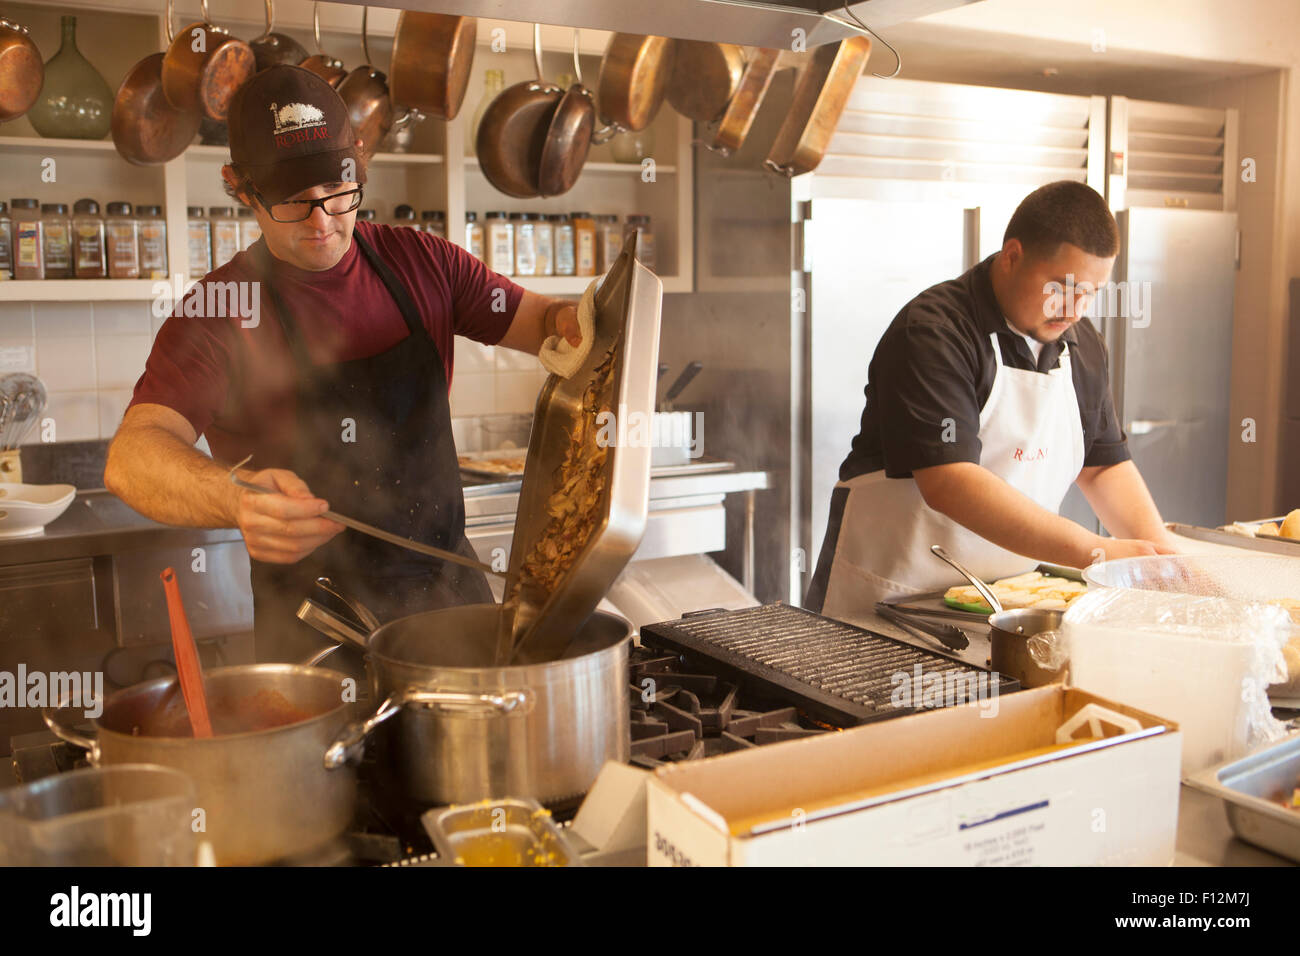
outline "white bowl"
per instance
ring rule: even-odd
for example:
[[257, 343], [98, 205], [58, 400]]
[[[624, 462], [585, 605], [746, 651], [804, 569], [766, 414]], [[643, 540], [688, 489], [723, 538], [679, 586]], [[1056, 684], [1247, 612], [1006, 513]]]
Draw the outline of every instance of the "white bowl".
[[75, 486], [67, 484], [38, 485], [17, 483], [0, 483], [0, 539], [37, 535], [43, 532], [44, 527], [59, 517], [69, 506], [77, 495]]

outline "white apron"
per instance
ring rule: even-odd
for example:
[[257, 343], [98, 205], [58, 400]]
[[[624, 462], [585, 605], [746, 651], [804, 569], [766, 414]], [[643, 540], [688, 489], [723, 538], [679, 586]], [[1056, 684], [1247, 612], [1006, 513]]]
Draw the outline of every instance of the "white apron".
[[[844, 620], [859, 620], [872, 613], [875, 603], [885, 598], [945, 588], [953, 583], [955, 572], [929, 550], [937, 543], [987, 582], [1026, 571], [1032, 560], [993, 544], [926, 505], [914, 479], [889, 479], [883, 469], [837, 484], [849, 489], [821, 613]], [[1047, 373], [1005, 367], [997, 332], [990, 335], [997, 369], [991, 391], [980, 415], [981, 465], [1054, 514], [1084, 465], [1084, 438], [1067, 345], [1063, 349], [1058, 367]]]

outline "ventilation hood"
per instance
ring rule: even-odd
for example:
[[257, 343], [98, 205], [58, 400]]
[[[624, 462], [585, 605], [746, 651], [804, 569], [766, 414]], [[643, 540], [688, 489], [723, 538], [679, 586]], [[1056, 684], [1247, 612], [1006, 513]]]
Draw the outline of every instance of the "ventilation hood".
[[[414, 10], [689, 39], [734, 43], [781, 49], [790, 49], [794, 30], [803, 29], [808, 48], [860, 33], [844, 10], [845, 5], [834, 0], [624, 0], [391, 0], [383, 6]], [[893, 25], [980, 0], [857, 0], [848, 4], [849, 9], [871, 29], [882, 32]], [[360, 6], [364, 0], [340, 0]]]

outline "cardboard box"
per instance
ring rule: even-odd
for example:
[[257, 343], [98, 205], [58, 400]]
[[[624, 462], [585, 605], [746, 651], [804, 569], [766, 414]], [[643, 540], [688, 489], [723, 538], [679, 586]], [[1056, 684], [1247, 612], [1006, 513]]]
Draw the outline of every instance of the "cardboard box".
[[[649, 782], [647, 852], [649, 865], [767, 866], [789, 865], [1169, 865], [1174, 859], [1180, 777], [1181, 734], [1173, 722], [1057, 683], [1000, 697], [995, 717], [978, 702], [871, 724], [848, 730], [660, 768]], [[1090, 702], [1135, 719], [1142, 729], [1035, 753], [1056, 744], [1056, 730]]]

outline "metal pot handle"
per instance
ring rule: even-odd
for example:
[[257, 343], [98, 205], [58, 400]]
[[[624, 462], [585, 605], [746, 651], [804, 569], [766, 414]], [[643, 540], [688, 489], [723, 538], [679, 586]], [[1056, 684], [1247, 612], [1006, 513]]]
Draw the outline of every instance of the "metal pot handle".
[[61, 704], [57, 707], [47, 707], [42, 709], [42, 718], [47, 727], [60, 739], [89, 752], [89, 762], [96, 767], [99, 763], [100, 751], [97, 736], [87, 736], [73, 729], [70, 725], [63, 723], [59, 715], [66, 708]]
[[429, 708], [444, 708], [461, 712], [476, 713], [480, 716], [496, 716], [529, 709], [533, 698], [527, 690], [511, 690], [492, 693], [482, 693], [428, 690], [408, 687], [391, 695], [382, 702], [374, 714], [362, 722], [350, 724], [344, 728], [326, 750], [323, 763], [327, 769], [335, 769], [354, 759], [360, 759], [366, 738], [377, 727], [409, 704]]

